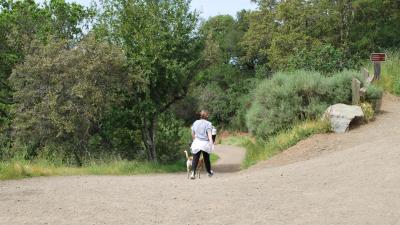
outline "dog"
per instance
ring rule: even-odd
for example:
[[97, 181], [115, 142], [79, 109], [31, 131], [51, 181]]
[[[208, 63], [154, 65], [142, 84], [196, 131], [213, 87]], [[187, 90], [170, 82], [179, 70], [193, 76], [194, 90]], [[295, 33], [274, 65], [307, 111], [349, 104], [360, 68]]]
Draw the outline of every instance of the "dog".
[[[186, 160], [187, 174], [187, 178], [189, 179], [190, 177], [190, 173], [192, 168], [193, 162], [193, 156], [189, 156], [187, 150], [184, 150], [186, 156], [187, 162]], [[204, 159], [201, 157], [198, 162], [196, 170], [197, 175], [198, 173], [198, 177], [200, 180], [200, 176], [201, 172], [204, 168]]]

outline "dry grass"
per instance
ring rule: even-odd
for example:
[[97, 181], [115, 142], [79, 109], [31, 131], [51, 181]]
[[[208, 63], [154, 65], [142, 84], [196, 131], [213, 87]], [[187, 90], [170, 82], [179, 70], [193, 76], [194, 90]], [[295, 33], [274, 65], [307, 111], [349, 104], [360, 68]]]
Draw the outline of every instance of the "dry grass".
[[314, 134], [320, 133], [324, 133], [329, 132], [330, 128], [330, 124], [325, 121], [306, 121], [300, 123], [296, 125], [291, 129], [281, 132], [278, 134], [269, 138], [268, 140], [255, 140], [247, 136], [241, 135], [231, 136], [226, 138], [222, 140], [222, 144], [242, 146], [242, 147], [246, 148], [246, 155], [242, 165], [243, 168], [247, 168], [257, 163], [257, 162], [265, 160], [294, 145], [300, 141]]

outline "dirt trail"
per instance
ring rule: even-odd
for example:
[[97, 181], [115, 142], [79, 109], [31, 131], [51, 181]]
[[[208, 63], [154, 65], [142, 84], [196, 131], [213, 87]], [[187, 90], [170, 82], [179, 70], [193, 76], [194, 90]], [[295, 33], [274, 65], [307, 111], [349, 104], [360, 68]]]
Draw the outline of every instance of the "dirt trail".
[[380, 224], [400, 224], [400, 99], [390, 96], [385, 96], [383, 106], [384, 111], [374, 122], [342, 135], [318, 135], [300, 143], [282, 154], [245, 171], [234, 173], [218, 173], [212, 178], [205, 177], [199, 180], [187, 180], [185, 174], [116, 177], [104, 176], [63, 177], [39, 178], [0, 182], [0, 224], [164, 224], [291, 224]]
[[213, 170], [217, 173], [225, 173], [236, 172], [240, 171], [241, 167], [241, 163], [243, 160], [246, 151], [239, 147], [234, 146], [220, 145], [216, 145], [215, 148], [215, 152], [219, 157], [219, 159], [213, 167]]

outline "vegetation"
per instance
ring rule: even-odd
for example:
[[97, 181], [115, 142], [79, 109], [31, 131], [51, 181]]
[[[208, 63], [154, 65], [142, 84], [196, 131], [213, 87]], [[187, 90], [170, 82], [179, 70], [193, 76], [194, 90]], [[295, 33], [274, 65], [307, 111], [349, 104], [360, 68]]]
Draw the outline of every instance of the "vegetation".
[[[121, 104], [122, 97], [118, 93], [122, 91], [126, 92], [131, 89], [139, 88], [144, 82], [140, 78], [130, 75], [124, 64], [125, 57], [121, 50], [105, 43], [97, 43], [89, 37], [72, 49], [68, 49], [66, 42], [51, 43], [39, 48], [38, 52], [27, 56], [25, 62], [16, 67], [9, 80], [14, 88], [14, 99], [17, 103], [13, 107], [14, 118], [13, 122], [15, 143], [13, 148], [18, 149], [25, 159], [45, 158], [51, 161], [59, 159], [68, 164], [82, 165], [84, 161], [90, 161], [90, 157], [98, 157], [105, 154], [118, 155], [116, 151], [123, 150], [110, 148], [113, 143], [108, 142], [106, 138], [111, 135], [107, 129], [100, 129], [110, 116], [113, 110]], [[128, 151], [121, 154], [133, 154]]]
[[254, 0], [259, 6], [258, 10], [238, 12], [237, 16], [221, 15], [200, 22], [197, 12], [190, 9], [190, 1], [182, 0], [157, 1], [151, 0], [105, 0], [96, 8], [89, 8], [62, 0], [46, 0], [41, 4], [31, 0], [0, 0], [0, 178], [6, 178], [42, 175], [83, 174], [131, 174], [149, 171], [175, 171], [174, 165], [179, 165], [183, 159], [182, 151], [191, 141], [189, 126], [199, 116], [195, 113], [202, 109], [208, 109], [211, 114], [210, 120], [220, 129], [245, 132], [249, 131], [254, 135], [246, 145], [249, 149], [245, 165], [249, 165], [274, 153], [313, 133], [324, 131], [324, 126], [316, 121], [328, 105], [339, 102], [349, 103], [351, 99], [350, 81], [371, 53], [392, 50], [382, 68], [382, 79], [378, 84], [367, 89], [366, 101], [377, 107], [383, 89], [400, 95], [399, 56], [396, 50], [400, 43], [400, 3], [395, 0], [376, 1], [372, 0], [339, 1], [317, 0], [296, 0], [286, 1]]
[[264, 139], [260, 139], [252, 140], [251, 138], [244, 136], [232, 136], [223, 141], [223, 144], [243, 146], [246, 150], [245, 158], [242, 164], [242, 168], [247, 168], [259, 162], [267, 159], [296, 144], [301, 140], [305, 139], [311, 135], [321, 133], [325, 133], [330, 131], [330, 126], [329, 122], [321, 120], [317, 120], [313, 121], [309, 120], [308, 121], [300, 122], [294, 125], [290, 128], [282, 131], [266, 140]]
[[[318, 119], [327, 108], [330, 105], [337, 103], [351, 104], [351, 81], [354, 76], [359, 77], [358, 73], [353, 71], [345, 71], [335, 74], [330, 77], [325, 77], [317, 72], [295, 71], [293, 72], [282, 72], [275, 74], [272, 79], [265, 80], [256, 88], [252, 105], [247, 114], [247, 125], [250, 131], [258, 138], [265, 139], [270, 136], [276, 134], [282, 130], [291, 128], [297, 121], [311, 120]], [[374, 97], [368, 95], [367, 98]]]
[[136, 95], [127, 96], [128, 98], [137, 100], [126, 104], [127, 110], [135, 111], [139, 116], [135, 122], [139, 125], [148, 160], [156, 162], [159, 158], [157, 153], [157, 129], [160, 117], [176, 102], [184, 98], [197, 68], [200, 47], [201, 43], [195, 30], [198, 18], [196, 13], [189, 10], [189, 4], [186, 0], [163, 1], [149, 1], [134, 0], [130, 1], [116, 0], [103, 2], [105, 13], [101, 18], [100, 29], [104, 27], [107, 38], [120, 42], [127, 56], [127, 62], [133, 70], [145, 80], [145, 87]]
[[148, 162], [123, 161], [119, 160], [119, 161], [104, 163], [94, 163], [90, 165], [81, 167], [54, 166], [46, 162], [38, 163], [34, 163], [27, 161], [23, 161], [0, 163], [0, 180], [13, 179], [41, 176], [56, 176], [79, 175], [131, 175], [156, 173], [180, 172], [184, 171], [182, 166], [185, 162], [177, 162], [172, 164], [164, 165]]
[[372, 105], [370, 103], [364, 102], [360, 104], [361, 107], [364, 114], [364, 121], [367, 123], [371, 122], [374, 118], [375, 112]]
[[[144, 162], [121, 160], [106, 162], [91, 162], [90, 164], [79, 167], [75, 167], [59, 165], [56, 165], [44, 160], [38, 161], [14, 160], [7, 162], [0, 162], [0, 180], [15, 179], [42, 176], [60, 176], [83, 175], [137, 175], [142, 174], [165, 173], [181, 172], [186, 171], [186, 164], [184, 160], [180, 160], [169, 164], [162, 164], [150, 162]], [[211, 154], [211, 163], [217, 162], [219, 158], [217, 154]]]
[[[377, 85], [386, 91], [399, 96], [400, 94], [400, 53], [396, 51], [392, 52], [387, 53], [387, 61], [381, 63], [381, 78], [378, 82]], [[368, 64], [370, 65], [370, 66], [369, 70], [372, 74], [373, 72], [372, 64]]]

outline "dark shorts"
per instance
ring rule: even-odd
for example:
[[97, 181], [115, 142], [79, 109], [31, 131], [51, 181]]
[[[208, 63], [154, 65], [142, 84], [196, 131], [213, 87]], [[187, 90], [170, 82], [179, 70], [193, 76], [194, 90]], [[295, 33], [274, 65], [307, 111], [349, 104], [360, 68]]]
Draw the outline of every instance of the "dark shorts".
[[213, 144], [214, 142], [215, 144], [216, 135], [212, 135]]

